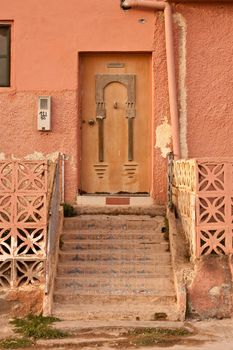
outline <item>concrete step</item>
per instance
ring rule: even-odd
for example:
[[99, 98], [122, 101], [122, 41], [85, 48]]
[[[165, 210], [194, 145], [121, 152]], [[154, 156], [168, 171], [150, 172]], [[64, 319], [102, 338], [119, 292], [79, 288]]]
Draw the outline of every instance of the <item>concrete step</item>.
[[69, 272], [66, 271], [66, 273], [61, 273], [57, 275], [58, 278], [62, 277], [73, 278], [80, 277], [91, 278], [96, 277], [94, 278], [99, 279], [107, 277], [109, 280], [116, 279], [132, 278], [146, 278], [144, 279], [153, 278], [161, 278], [163, 277], [170, 278], [171, 275], [169, 271], [167, 274], [166, 274], [159, 272], [161, 271], [146, 272], [144, 271], [140, 272], [136, 272], [132, 270], [131, 271], [122, 273], [123, 272], [118, 272], [114, 270], [103, 273], [101, 268], [101, 272], [96, 269], [96, 271], [92, 273], [88, 273], [85, 271], [84, 273], [76, 272], [80, 270], [74, 269]]
[[161, 317], [165, 320], [176, 320], [178, 319], [176, 307], [174, 303], [165, 303], [165, 304], [154, 302], [152, 298], [146, 297], [148, 298], [144, 302], [138, 301], [135, 297], [135, 301], [131, 303], [127, 299], [122, 301], [121, 303], [117, 302], [118, 303], [109, 302], [104, 305], [101, 303], [96, 303], [96, 302], [88, 304], [68, 304], [60, 305], [59, 303], [55, 303], [53, 309], [53, 315], [62, 319], [71, 320], [129, 320], [152, 321], [156, 320]]
[[133, 305], [137, 307], [138, 304], [149, 303], [154, 305], [163, 304], [174, 306], [176, 299], [175, 293], [161, 293], [157, 295], [107, 295], [99, 294], [98, 296], [95, 294], [85, 294], [69, 293], [65, 290], [55, 291], [54, 298], [55, 303], [73, 304], [78, 305], [83, 307], [91, 305], [97, 305], [101, 307], [112, 305]]
[[[128, 289], [113, 285], [114, 286], [106, 286], [104, 289], [103, 287], [99, 288], [95, 287], [95, 288], [86, 287], [86, 289], [85, 290], [83, 286], [78, 289], [77, 290], [78, 295], [95, 295], [97, 301], [99, 296], [99, 295], [112, 296], [133, 296], [137, 297], [138, 295], [162, 297], [170, 297], [175, 298], [175, 295], [173, 290], [164, 291], [156, 289], [150, 288], [140, 288], [136, 286], [133, 289], [132, 286], [129, 286]], [[75, 295], [71, 292], [73, 292], [73, 288], [67, 289], [66, 287], [66, 293], [73, 297]], [[65, 290], [65, 286], [64, 288], [58, 289], [57, 292], [58, 293]], [[66, 302], [61, 301], [61, 304]]]
[[113, 229], [124, 230], [143, 229], [141, 230], [154, 229], [158, 229], [158, 227], [164, 225], [164, 217], [160, 216], [153, 218], [149, 216], [141, 215], [129, 215], [125, 216], [119, 215], [115, 216], [101, 215], [81, 215], [83, 216], [78, 216], [70, 218], [66, 218], [64, 221], [64, 228], [67, 229], [94, 229], [94, 228], [98, 229], [103, 228], [111, 230]]
[[[125, 251], [129, 251], [129, 244], [124, 241], [116, 240], [113, 242], [90, 241], [86, 242], [66, 241], [61, 245], [61, 250], [64, 251], [74, 252], [77, 251], [91, 251], [96, 250], [100, 251], [104, 250], [109, 251], [119, 251], [117, 250]], [[144, 252], [154, 253], [165, 252], [169, 250], [169, 246], [168, 242], [157, 243], [152, 241], [153, 242], [148, 242], [140, 240], [136, 241], [130, 243], [130, 250], [136, 252], [140, 250]]]
[[88, 215], [110, 215], [114, 216], [123, 215], [146, 215], [154, 217], [157, 216], [164, 216], [166, 213], [166, 208], [165, 206], [155, 205], [148, 205], [128, 206], [126, 205], [122, 206], [116, 205], [106, 206], [80, 205], [76, 206], [75, 204], [74, 206], [78, 214], [83, 216]]
[[131, 263], [127, 264], [116, 264], [118, 263], [110, 264], [102, 264], [96, 265], [96, 263], [89, 262], [85, 262], [81, 264], [79, 263], [73, 264], [59, 263], [58, 268], [58, 275], [74, 276], [83, 275], [93, 275], [98, 274], [107, 275], [111, 276], [112, 275], [122, 276], [131, 274], [140, 275], [153, 274], [157, 276], [172, 276], [172, 270], [171, 265], [164, 266], [160, 266], [155, 264], [143, 264], [139, 263], [135, 264]]
[[129, 230], [110, 230], [106, 228], [100, 230], [96, 229], [90, 230], [92, 229], [65, 229], [61, 237], [61, 242], [72, 241], [90, 241], [94, 240], [99, 241], [113, 241], [117, 240], [121, 241], [123, 240], [127, 242], [130, 241], [135, 242], [133, 241], [141, 240], [147, 242], [151, 242], [160, 243], [165, 241], [163, 233], [151, 230], [138, 230], [136, 229], [128, 231]]
[[66, 289], [68, 293], [74, 292], [79, 294], [79, 292], [86, 292], [86, 294], [94, 293], [105, 294], [107, 293], [112, 294], [120, 295], [129, 294], [151, 294], [156, 295], [162, 293], [165, 295], [174, 294], [174, 285], [172, 280], [168, 277], [137, 277], [137, 278], [129, 276], [120, 278], [112, 278], [101, 276], [80, 276], [76, 277], [58, 276], [55, 281], [55, 287], [57, 290], [62, 289]]
[[155, 320], [158, 314], [170, 320], [177, 319], [176, 300], [169, 248], [169, 242], [165, 241], [163, 232], [164, 222], [164, 216], [151, 217], [141, 210], [138, 215], [95, 215], [91, 215], [88, 211], [83, 215], [72, 218], [65, 219], [64, 230], [61, 238], [57, 276], [55, 280], [54, 308], [53, 315], [61, 318], [81, 320], [125, 320]]
[[162, 266], [170, 264], [171, 258], [169, 252], [166, 252], [157, 254], [153, 254], [149, 255], [144, 252], [140, 251], [136, 254], [134, 251], [128, 250], [128, 252], [120, 250], [116, 252], [110, 252], [103, 250], [95, 251], [97, 250], [90, 250], [87, 252], [82, 251], [74, 253], [60, 251], [59, 256], [59, 261], [62, 263], [68, 262], [83, 261], [89, 261], [101, 263], [112, 262], [142, 262], [150, 264], [158, 264]]

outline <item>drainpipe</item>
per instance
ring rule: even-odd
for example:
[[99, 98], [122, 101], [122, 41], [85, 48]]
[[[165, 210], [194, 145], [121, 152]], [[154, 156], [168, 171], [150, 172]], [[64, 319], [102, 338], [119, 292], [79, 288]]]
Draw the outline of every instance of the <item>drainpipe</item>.
[[122, 1], [121, 5], [123, 9], [128, 9], [136, 7], [150, 8], [156, 10], [164, 10], [165, 26], [166, 54], [167, 62], [168, 83], [171, 123], [174, 157], [176, 160], [181, 158], [180, 144], [179, 125], [179, 121], [177, 99], [176, 77], [175, 72], [174, 45], [173, 34], [173, 30], [172, 11], [171, 6], [168, 2], [162, 1], [140, 0], [120, 0]]

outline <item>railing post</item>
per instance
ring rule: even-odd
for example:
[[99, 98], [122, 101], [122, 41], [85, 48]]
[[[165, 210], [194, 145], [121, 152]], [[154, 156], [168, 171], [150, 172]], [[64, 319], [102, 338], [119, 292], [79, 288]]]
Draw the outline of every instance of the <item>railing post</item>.
[[65, 154], [61, 154], [61, 182], [62, 187], [61, 190], [61, 203], [64, 203], [65, 199], [64, 196], [65, 198]]
[[173, 208], [172, 192], [173, 180], [173, 168], [174, 156], [173, 152], [169, 152], [167, 156], [167, 194], [168, 208], [171, 209]]
[[49, 212], [50, 213], [48, 227], [47, 250], [46, 262], [47, 266], [46, 273], [46, 279], [45, 294], [50, 293], [51, 288], [51, 284], [53, 281], [53, 275], [54, 271], [53, 270], [55, 265], [54, 263], [56, 259], [56, 247], [58, 243], [59, 237], [59, 224], [60, 220], [59, 211], [62, 199], [62, 188], [63, 190], [62, 182], [62, 178], [63, 172], [62, 168], [63, 160], [64, 159], [62, 154], [59, 154], [58, 161], [57, 159], [54, 175], [53, 173], [54, 178], [52, 190], [52, 194], [50, 203]]

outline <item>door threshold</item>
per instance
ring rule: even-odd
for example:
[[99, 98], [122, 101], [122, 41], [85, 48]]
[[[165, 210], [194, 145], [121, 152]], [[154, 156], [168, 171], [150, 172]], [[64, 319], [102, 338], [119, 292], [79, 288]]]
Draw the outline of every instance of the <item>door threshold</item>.
[[115, 193], [109, 193], [105, 192], [107, 193], [90, 193], [78, 194], [78, 196], [96, 197], [150, 197], [150, 194], [145, 192], [141, 193], [129, 193], [125, 192]]
[[100, 194], [102, 195], [78, 195], [76, 201], [77, 205], [82, 206], [92, 206], [96, 207], [101, 206], [99, 207], [108, 206], [120, 206], [118, 205], [125, 206], [150, 206], [154, 204], [154, 202], [152, 198], [148, 195], [143, 196], [141, 195], [137, 196], [125, 195], [127, 194], [121, 195], [104, 195]]

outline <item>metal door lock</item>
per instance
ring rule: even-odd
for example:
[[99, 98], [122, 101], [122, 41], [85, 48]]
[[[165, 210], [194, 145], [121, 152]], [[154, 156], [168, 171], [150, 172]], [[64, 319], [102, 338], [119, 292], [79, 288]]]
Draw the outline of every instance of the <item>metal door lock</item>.
[[94, 119], [89, 119], [88, 122], [89, 126], [93, 127], [95, 124], [96, 123]]

